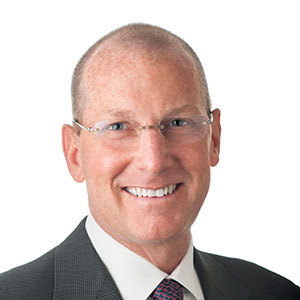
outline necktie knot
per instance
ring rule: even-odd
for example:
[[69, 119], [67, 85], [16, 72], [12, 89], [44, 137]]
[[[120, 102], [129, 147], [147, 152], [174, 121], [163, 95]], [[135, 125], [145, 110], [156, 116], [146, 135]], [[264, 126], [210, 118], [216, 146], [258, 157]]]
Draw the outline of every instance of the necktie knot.
[[164, 279], [157, 287], [154, 291], [151, 296], [154, 300], [183, 300], [183, 292], [181, 286], [177, 281], [170, 279]]

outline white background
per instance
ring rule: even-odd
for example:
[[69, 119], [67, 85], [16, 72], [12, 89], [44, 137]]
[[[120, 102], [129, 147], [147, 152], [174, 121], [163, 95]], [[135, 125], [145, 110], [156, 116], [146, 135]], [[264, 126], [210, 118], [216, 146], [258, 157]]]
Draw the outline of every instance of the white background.
[[73, 182], [65, 165], [61, 144], [61, 128], [63, 123], [71, 121], [70, 79], [74, 66], [86, 49], [100, 37], [119, 26], [132, 22], [140, 21], [161, 26], [177, 34], [187, 41], [197, 52], [205, 68], [213, 104], [222, 109], [222, 142], [220, 164], [212, 170], [212, 182], [210, 192], [193, 230], [194, 242], [202, 250], [252, 261], [283, 275], [300, 285], [299, 240], [300, 216], [299, 136], [300, 64], [300, 14], [299, 1], [286, 0], [278, 1], [213, 1], [128, 1], [30, 1], [2, 1], [0, 7], [1, 52], [0, 59], [0, 116], [1, 140], [0, 155], [1, 162], [0, 183], [0, 272], [38, 257], [62, 241], [88, 212], [85, 185]]

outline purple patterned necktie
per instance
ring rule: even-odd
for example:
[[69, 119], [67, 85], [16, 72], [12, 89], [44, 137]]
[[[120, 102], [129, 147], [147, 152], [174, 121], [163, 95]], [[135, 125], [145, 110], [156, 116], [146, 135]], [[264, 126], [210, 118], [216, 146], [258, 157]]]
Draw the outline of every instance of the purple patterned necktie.
[[181, 286], [177, 281], [170, 279], [164, 279], [157, 287], [153, 293], [152, 292], [151, 297], [155, 300], [183, 300], [183, 292]]

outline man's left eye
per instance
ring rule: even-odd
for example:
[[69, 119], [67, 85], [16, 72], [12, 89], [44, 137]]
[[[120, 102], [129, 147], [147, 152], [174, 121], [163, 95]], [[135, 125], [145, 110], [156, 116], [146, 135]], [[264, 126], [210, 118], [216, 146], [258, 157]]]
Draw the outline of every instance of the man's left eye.
[[188, 125], [189, 123], [187, 120], [183, 119], [175, 119], [173, 120], [172, 120], [170, 125], [174, 127], [180, 127]]
[[116, 131], [120, 131], [125, 129], [128, 127], [122, 122], [118, 122], [116, 123], [111, 124], [108, 126], [108, 130]]

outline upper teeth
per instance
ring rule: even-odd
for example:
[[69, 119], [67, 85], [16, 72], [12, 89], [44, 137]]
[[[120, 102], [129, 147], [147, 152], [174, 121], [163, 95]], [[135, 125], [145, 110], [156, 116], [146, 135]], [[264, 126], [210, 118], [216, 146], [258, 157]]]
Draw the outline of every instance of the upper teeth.
[[176, 188], [177, 186], [175, 183], [174, 185], [170, 185], [159, 189], [154, 190], [152, 189], [148, 189], [136, 187], [129, 187], [125, 190], [132, 194], [139, 197], [161, 197], [168, 194], [172, 194]]

